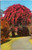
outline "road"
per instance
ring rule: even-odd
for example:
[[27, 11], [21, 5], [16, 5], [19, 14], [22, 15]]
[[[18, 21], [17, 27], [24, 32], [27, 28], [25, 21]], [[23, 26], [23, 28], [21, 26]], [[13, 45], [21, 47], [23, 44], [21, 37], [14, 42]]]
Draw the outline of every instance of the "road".
[[32, 50], [32, 39], [29, 38], [31, 37], [15, 37], [17, 38], [12, 38], [12, 41], [10, 37], [10, 41], [5, 43], [1, 45], [1, 50]]
[[29, 40], [30, 38], [31, 37], [27, 37], [25, 38], [21, 38], [12, 43], [12, 50], [32, 50], [32, 45]]

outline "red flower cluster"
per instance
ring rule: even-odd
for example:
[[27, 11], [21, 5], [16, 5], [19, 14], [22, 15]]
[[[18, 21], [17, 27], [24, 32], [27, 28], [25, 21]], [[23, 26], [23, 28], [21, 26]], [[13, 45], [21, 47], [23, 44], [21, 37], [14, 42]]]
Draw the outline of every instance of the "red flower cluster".
[[11, 26], [11, 24], [17, 25], [22, 24], [20, 25], [25, 25], [30, 24], [31, 20], [30, 17], [31, 19], [31, 11], [26, 7], [22, 5], [19, 4], [13, 5], [9, 7], [8, 8], [4, 13], [5, 14], [4, 18], [5, 16]]

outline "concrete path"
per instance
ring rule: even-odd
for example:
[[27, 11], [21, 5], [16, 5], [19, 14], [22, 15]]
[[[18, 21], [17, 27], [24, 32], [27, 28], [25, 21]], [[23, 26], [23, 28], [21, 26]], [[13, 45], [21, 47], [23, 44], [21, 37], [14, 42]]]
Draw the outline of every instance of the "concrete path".
[[12, 50], [32, 50], [32, 45], [29, 40], [30, 38], [31, 37], [27, 37], [25, 38], [21, 38], [17, 40], [13, 43], [12, 44]]

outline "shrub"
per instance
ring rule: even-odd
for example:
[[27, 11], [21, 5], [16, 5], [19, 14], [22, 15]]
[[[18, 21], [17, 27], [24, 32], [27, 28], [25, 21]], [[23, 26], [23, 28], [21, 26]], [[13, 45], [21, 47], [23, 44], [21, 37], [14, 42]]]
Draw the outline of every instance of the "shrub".
[[5, 19], [1, 19], [1, 43], [2, 43], [6, 42], [9, 38], [9, 31], [10, 33], [9, 29], [9, 25], [7, 20]]

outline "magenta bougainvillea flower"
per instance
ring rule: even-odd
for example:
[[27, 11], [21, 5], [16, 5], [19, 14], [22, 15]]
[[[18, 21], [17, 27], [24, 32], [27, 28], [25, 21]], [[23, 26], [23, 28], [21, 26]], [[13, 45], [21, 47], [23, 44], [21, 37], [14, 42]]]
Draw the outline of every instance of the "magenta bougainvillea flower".
[[15, 5], [15, 4], [7, 8], [7, 10], [5, 10], [4, 14], [6, 15], [4, 16], [8, 21], [11, 26], [11, 24], [18, 25], [27, 25], [31, 23], [31, 18], [30, 20], [31, 16], [31, 12], [30, 9], [29, 9], [26, 7], [22, 5], [18, 4]]

